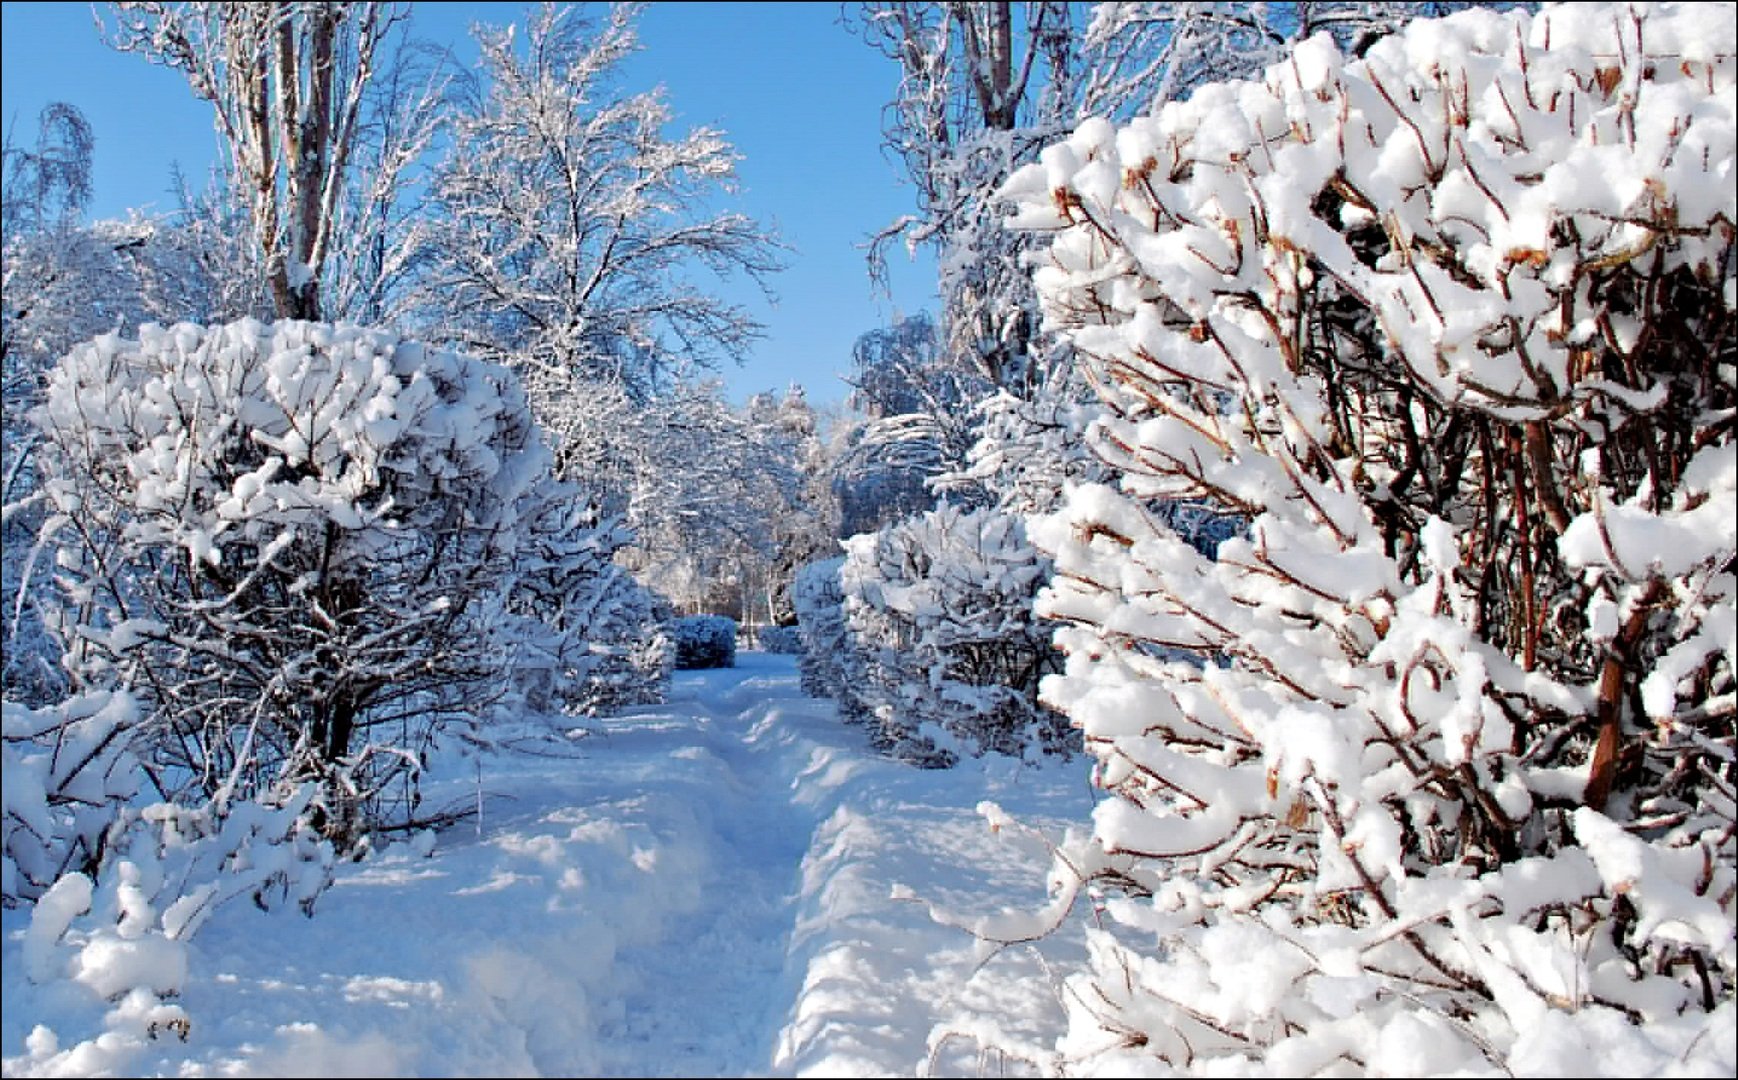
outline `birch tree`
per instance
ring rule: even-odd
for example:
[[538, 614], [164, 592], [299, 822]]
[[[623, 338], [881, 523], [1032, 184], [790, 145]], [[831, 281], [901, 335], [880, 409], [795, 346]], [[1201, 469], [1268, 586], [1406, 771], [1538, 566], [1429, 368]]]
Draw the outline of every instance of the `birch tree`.
[[942, 329], [950, 360], [997, 386], [1026, 386], [1038, 376], [1028, 352], [1035, 329], [1029, 320], [1030, 288], [1018, 261], [1025, 242], [1002, 229], [990, 196], [1014, 169], [1032, 158], [1041, 144], [1060, 135], [1070, 117], [1076, 36], [1071, 5], [1051, 2], [1001, 3], [869, 3], [857, 7], [854, 27], [870, 44], [899, 65], [900, 83], [886, 114], [885, 142], [917, 192], [917, 209], [880, 230], [871, 249], [871, 273], [879, 276], [892, 243], [932, 246], [941, 265]]
[[169, 3], [150, 1], [111, 4], [112, 25], [104, 24], [111, 45], [182, 73], [196, 96], [213, 104], [216, 129], [228, 153], [233, 187], [246, 199], [276, 312], [281, 317], [316, 320], [323, 316], [322, 277], [338, 239], [340, 208], [358, 140], [366, 91], [385, 57], [387, 35], [408, 16], [408, 5], [339, 2]]

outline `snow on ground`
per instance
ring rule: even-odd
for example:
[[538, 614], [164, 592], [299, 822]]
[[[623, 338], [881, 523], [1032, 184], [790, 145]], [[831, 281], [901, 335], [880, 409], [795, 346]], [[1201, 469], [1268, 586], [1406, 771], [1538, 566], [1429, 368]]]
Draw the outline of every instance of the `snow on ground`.
[[[1040, 943], [985, 956], [965, 933], [938, 924], [902, 891], [966, 914], [1039, 907], [1048, 859], [1041, 837], [1085, 821], [1091, 804], [1084, 763], [1033, 771], [1002, 760], [928, 773], [872, 756], [828, 704], [801, 696], [792, 658], [743, 652], [735, 669], [678, 674], [670, 703], [602, 722], [573, 755], [491, 758], [482, 770], [483, 816], [441, 834], [430, 856], [404, 841], [344, 867], [312, 918], [235, 903], [219, 913], [193, 939], [181, 1005], [191, 1022], [185, 1043], [67, 979], [36, 987], [25, 978], [20, 946], [28, 912], [3, 913], [4, 992], [0, 1039], [6, 1075], [65, 1075], [580, 1076], [878, 1075], [1023, 1071], [1021, 1062], [981, 1056], [973, 1036], [995, 1027], [1005, 1045], [1049, 1046], [1063, 1021], [1045, 959], [1075, 962], [1083, 946], [1075, 923]], [[1039, 832], [991, 828], [974, 807], [990, 799]], [[450, 780], [431, 799], [475, 798], [476, 777]], [[931, 1031], [953, 1033], [929, 1061]]]

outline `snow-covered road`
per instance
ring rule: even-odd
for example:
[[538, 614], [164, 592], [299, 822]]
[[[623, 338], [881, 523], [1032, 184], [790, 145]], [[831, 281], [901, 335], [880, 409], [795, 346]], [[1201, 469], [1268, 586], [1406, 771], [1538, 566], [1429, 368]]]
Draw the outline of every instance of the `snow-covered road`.
[[[923, 905], [893, 899], [896, 885], [963, 912], [1038, 906], [1047, 859], [1041, 840], [1014, 830], [992, 831], [974, 807], [987, 798], [1054, 835], [1091, 809], [1083, 765], [1032, 771], [1003, 760], [926, 773], [872, 757], [826, 703], [801, 696], [792, 659], [744, 652], [736, 669], [679, 674], [669, 703], [601, 722], [571, 755], [491, 758], [481, 772], [484, 814], [441, 835], [430, 857], [403, 843], [343, 869], [312, 919], [231, 904], [194, 939], [181, 1004], [193, 1023], [187, 1042], [148, 1038], [140, 1025], [73, 982], [30, 986], [16, 961], [23, 913], [5, 912], [5, 1073], [185, 1075], [627, 1075], [910, 1074], [926, 1065], [932, 1032], [983, 1033], [993, 1021], [1006, 1044], [1049, 1045], [1061, 1020], [1055, 989], [1034, 950], [1008, 950], [985, 964], [967, 934], [932, 923]], [[943, 1072], [983, 1067], [971, 1037], [949, 1038], [935, 1064]], [[476, 796], [477, 777], [452, 777], [431, 792], [432, 802]], [[1051, 955], [1080, 949], [1077, 926], [1042, 944]]]

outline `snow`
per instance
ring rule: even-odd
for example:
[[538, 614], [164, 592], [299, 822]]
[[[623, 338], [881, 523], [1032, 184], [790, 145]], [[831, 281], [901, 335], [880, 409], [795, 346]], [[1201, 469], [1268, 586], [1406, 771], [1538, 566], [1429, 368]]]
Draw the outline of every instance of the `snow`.
[[[1035, 946], [1010, 946], [988, 957], [969, 934], [931, 919], [930, 905], [969, 921], [1010, 904], [1024, 913], [1042, 907], [1051, 840], [1092, 810], [1084, 763], [1034, 768], [996, 757], [945, 771], [922, 771], [873, 755], [829, 703], [800, 694], [795, 657], [742, 652], [735, 668], [678, 673], [669, 702], [594, 723], [571, 754], [490, 757], [481, 770], [482, 819], [385, 843], [360, 862], [341, 865], [310, 919], [288, 906], [267, 914], [244, 900], [219, 906], [188, 941], [103, 933], [81, 942], [75, 917], [92, 903], [87, 879], [69, 876], [30, 909], [4, 911], [3, 1069], [10, 1075], [908, 1075], [930, 1066], [949, 1075], [1020, 1066], [1007, 1048], [1040, 1059], [1062, 1031], [1063, 1013], [1047, 970], [1078, 966], [1085, 951], [1078, 917]], [[427, 806], [477, 802], [478, 775], [468, 763], [428, 787]]]
[[[1694, 282], [1721, 327], [1731, 322], [1736, 27], [1673, 5], [1612, 5], [1425, 18], [1346, 56], [1320, 36], [1256, 80], [1212, 85], [1121, 124], [1086, 123], [1007, 181], [1013, 224], [1047, 246], [1030, 260], [1046, 327], [1070, 340], [1104, 406], [1087, 439], [1116, 476], [1072, 489], [1028, 533], [1056, 570], [1036, 600], [1068, 662], [1042, 684], [1043, 700], [1077, 726], [1113, 799], [1095, 810], [1092, 841], [1063, 851], [1128, 891], [1093, 937], [1089, 970], [1069, 976], [1070, 1033], [1058, 1046], [1072, 1073], [1341, 1074], [1731, 1071], [1733, 916], [1729, 693], [1738, 643], [1732, 562], [1738, 543], [1738, 464], [1730, 436], [1732, 369], [1669, 375], [1690, 350], [1661, 346], [1647, 303], [1607, 305], [1597, 273]], [[1405, 492], [1435, 465], [1408, 451], [1469, 420], [1511, 431], [1511, 471], [1479, 475], [1468, 458], [1441, 458], [1429, 501]], [[1242, 521], [1210, 559], [1192, 551], [1154, 506], [1199, 499]], [[1626, 777], [1631, 750], [1660, 758], [1659, 776], [1719, 778], [1657, 793]], [[1576, 597], [1601, 645], [1588, 650], [1575, 622], [1516, 598]], [[1661, 432], [1692, 416], [1671, 467], [1659, 467]], [[1491, 870], [1520, 857], [1550, 860], [1510, 879]], [[1506, 551], [1498, 535], [1525, 537], [1542, 516], [1550, 528]], [[1681, 341], [1713, 338], [1690, 319]]]
[[[506, 755], [436, 762], [428, 803], [477, 809], [475, 821], [378, 843], [344, 865], [297, 802], [230, 804], [261, 747], [255, 719], [212, 805], [90, 814], [129, 801], [138, 764], [118, 736], [133, 725], [198, 725], [115, 694], [5, 711], [5, 897], [35, 900], [0, 914], [5, 970], [0, 1052], [7, 1075], [857, 1075], [1009, 1072], [1732, 1075], [1738, 1057], [1730, 725], [1737, 640], [1738, 461], [1732, 446], [1734, 31], [1730, 5], [1468, 14], [1385, 38], [1355, 60], [1317, 36], [1259, 80], [1210, 86], [1123, 126], [1095, 118], [1007, 182], [1019, 229], [1058, 231], [1035, 277], [1048, 324], [1104, 368], [1097, 448], [1116, 483], [1027, 495], [1033, 546], [1009, 510], [944, 509], [847, 544], [842, 572], [799, 588], [844, 614], [803, 630], [810, 643], [881, 629], [887, 658], [859, 668], [900, 693], [875, 701], [839, 666], [839, 706], [799, 696], [795, 661], [749, 653], [738, 667], [681, 675], [671, 697]], [[509, 373], [370, 332], [306, 326], [268, 331], [249, 323], [143, 328], [138, 371], [114, 366], [132, 344], [113, 335], [75, 352], [42, 410], [101, 484], [49, 487], [68, 526], [113, 487], [133, 504], [94, 531], [264, 575], [299, 602], [332, 574], [278, 565], [296, 535], [361, 534], [352, 561], [367, 568], [463, 515], [491, 569], [577, 567], [548, 592], [486, 608], [466, 630], [504, 618], [523, 683], [501, 684], [497, 701], [581, 705], [564, 672], [664, 666], [662, 635], [595, 634], [566, 620], [578, 605], [647, 627], [624, 573], [592, 586], [618, 531], [540, 481], [547, 459]], [[1094, 798], [1082, 763], [966, 757], [965, 744], [1023, 703], [1009, 677], [954, 679], [953, 655], [1016, 639], [1036, 668], [1055, 659], [1028, 600], [1055, 558], [1035, 615], [1056, 617], [1068, 667], [1041, 685], [1055, 733], [1084, 736], [1107, 799]], [[945, 236], [942, 293], [952, 305], [987, 281], [972, 329], [1011, 345], [1025, 242], [992, 228], [979, 161], [1012, 161], [1012, 133], [988, 132], [945, 155], [978, 219]], [[220, 610], [202, 599], [174, 623], [111, 612], [84, 636], [163, 681], [181, 658], [147, 652]], [[1673, 369], [1652, 308], [1665, 280], [1718, 303], [1703, 364]], [[1036, 476], [1025, 419], [1008, 410], [971, 470], [988, 490]], [[934, 710], [909, 736], [958, 768], [924, 772], [872, 755], [842, 715], [890, 730], [918, 705]], [[398, 614], [431, 627], [471, 601], [436, 561]], [[1394, 452], [1401, 432], [1450, 445], [1454, 412], [1509, 435], [1469, 456]], [[1235, 526], [1207, 555], [1157, 504], [1205, 497]], [[96, 549], [56, 553], [74, 601], [120, 591]], [[564, 456], [613, 412], [561, 382]], [[1589, 643], [1552, 639], [1536, 598], [1585, 611]], [[943, 417], [899, 412], [879, 428], [942, 450]], [[1312, 321], [1356, 347], [1331, 371], [1299, 341]], [[649, 329], [593, 316], [556, 322], [655, 347]], [[1550, 530], [1504, 529], [1501, 508], [1528, 509], [1527, 476]], [[1671, 754], [1678, 762], [1645, 789], [1612, 776]], [[709, 177], [729, 172], [714, 132], [690, 141]], [[1527, 601], [1488, 571], [1519, 552]], [[1445, 494], [1404, 495], [1421, 461]], [[1682, 437], [1640, 448], [1655, 413]], [[716, 482], [709, 507], [750, 489]], [[97, 881], [77, 871], [102, 841]], [[1583, 475], [1548, 458], [1570, 445]]]

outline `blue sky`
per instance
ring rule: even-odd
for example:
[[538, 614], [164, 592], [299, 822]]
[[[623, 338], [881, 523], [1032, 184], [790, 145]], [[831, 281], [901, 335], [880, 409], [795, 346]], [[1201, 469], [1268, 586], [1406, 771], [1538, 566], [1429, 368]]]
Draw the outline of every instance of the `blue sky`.
[[[913, 195], [880, 148], [881, 114], [897, 83], [897, 67], [840, 25], [837, 3], [662, 3], [650, 4], [638, 22], [643, 49], [624, 71], [626, 89], [637, 91], [662, 84], [681, 124], [721, 127], [741, 155], [737, 209], [776, 226], [792, 252], [789, 270], [775, 278], [776, 307], [747, 284], [721, 292], [751, 307], [768, 333], [744, 366], [723, 373], [734, 399], [800, 382], [816, 404], [841, 400], [848, 390], [836, 377], [847, 370], [855, 337], [914, 309], [934, 307], [934, 262], [895, 259], [891, 299], [871, 293], [862, 245], [875, 230], [913, 208]], [[77, 106], [92, 123], [96, 140], [93, 217], [116, 217], [133, 207], [169, 208], [170, 163], [178, 162], [191, 179], [203, 176], [217, 154], [208, 105], [193, 98], [181, 76], [103, 46], [86, 3], [4, 3], [0, 12], [0, 116], [19, 142], [32, 143], [39, 108], [56, 99]], [[526, 6], [512, 3], [426, 3], [413, 7], [415, 33], [469, 56], [467, 27], [474, 21], [501, 23], [520, 20]]]

